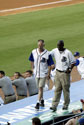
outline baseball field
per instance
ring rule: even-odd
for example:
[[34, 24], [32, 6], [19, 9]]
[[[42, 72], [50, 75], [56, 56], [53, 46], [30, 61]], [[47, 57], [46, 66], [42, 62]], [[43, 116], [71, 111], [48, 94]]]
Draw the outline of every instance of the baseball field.
[[[28, 60], [30, 54], [32, 50], [33, 49], [37, 47], [37, 43], [38, 39], [44, 39], [45, 41], [45, 48], [49, 50], [49, 51], [56, 47], [57, 41], [61, 39], [64, 40], [65, 46], [65, 47], [69, 49], [74, 53], [75, 51], [79, 51], [82, 57], [83, 55], [84, 57], [84, 0], [21, 0], [0, 0], [0, 70], [4, 70], [8, 76], [13, 76], [14, 72], [20, 71], [19, 72], [23, 73], [27, 70], [30, 69], [30, 63]], [[80, 80], [80, 77], [75, 67], [72, 72], [72, 82]], [[79, 86], [81, 85], [80, 84], [76, 84], [79, 85], [77, 90], [76, 93], [84, 87]], [[4, 97], [3, 96], [1, 89], [0, 90], [0, 96]], [[76, 94], [72, 90], [72, 94]], [[82, 96], [84, 94], [78, 94]], [[33, 99], [34, 103], [36, 102]], [[21, 105], [19, 105], [19, 109]], [[78, 97], [80, 96], [75, 95]], [[25, 103], [24, 101], [21, 102]], [[13, 107], [12, 105], [11, 108]], [[2, 111], [3, 113], [3, 108]]]
[[[14, 72], [18, 71], [22, 73], [26, 71], [28, 69], [30, 69], [30, 64], [28, 60], [28, 58], [32, 50], [33, 49], [37, 47], [37, 40], [40, 39], [44, 39], [45, 41], [45, 47], [49, 50], [55, 48], [58, 40], [63, 39], [65, 43], [65, 47], [69, 49], [74, 53], [75, 51], [79, 51], [83, 57], [84, 53], [84, 0], [72, 0], [71, 2], [74, 1], [76, 2], [68, 5], [69, 4], [67, 3], [71, 1], [64, 1], [64, 3], [56, 3], [51, 6], [48, 7], [48, 5], [44, 6], [39, 6], [35, 12], [35, 7], [31, 7], [28, 11], [28, 6], [26, 7], [27, 9], [17, 13], [13, 10], [13, 14], [10, 9], [10, 11], [7, 11], [12, 7], [13, 9], [15, 8], [14, 3], [6, 4], [3, 0], [4, 3], [0, 0], [0, 70], [4, 70], [5, 71], [7, 75], [12, 76]], [[55, 2], [55, 0], [49, 0], [45, 3], [50, 2]], [[18, 2], [15, 7], [21, 7], [23, 6], [18, 6]], [[36, 3], [40, 5], [40, 1]], [[32, 0], [29, 5], [30, 6], [32, 1], [36, 2]], [[17, 11], [21, 11], [18, 8]], [[41, 4], [43, 4], [42, 2], [41, 0]], [[7, 6], [10, 5], [11, 7]], [[78, 2], [82, 1], [81, 2], [81, 3]], [[27, 5], [23, 4], [25, 6]], [[41, 8], [44, 7], [43, 9]]]

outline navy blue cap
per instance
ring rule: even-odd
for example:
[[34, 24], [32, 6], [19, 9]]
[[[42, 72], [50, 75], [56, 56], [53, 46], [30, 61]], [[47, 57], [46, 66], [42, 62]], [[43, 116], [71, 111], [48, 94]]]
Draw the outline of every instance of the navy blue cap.
[[79, 124], [82, 125], [84, 125], [84, 118], [80, 118], [79, 120]]
[[74, 56], [79, 56], [81, 54], [78, 52], [76, 52], [75, 51]]

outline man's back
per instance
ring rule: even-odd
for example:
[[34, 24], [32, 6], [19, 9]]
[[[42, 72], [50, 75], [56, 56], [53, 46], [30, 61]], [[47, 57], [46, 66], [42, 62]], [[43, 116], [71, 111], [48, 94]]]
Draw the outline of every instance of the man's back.
[[23, 95], [27, 96], [27, 86], [24, 78], [20, 77], [21, 78], [15, 79], [16, 80], [12, 81], [12, 84], [16, 86], [16, 90], [18, 95], [23, 96]]
[[12, 83], [9, 77], [5, 76], [2, 78], [0, 78], [0, 89], [1, 87], [4, 94], [4, 95], [8, 96], [6, 95], [13, 95], [15, 93], [13, 87], [12, 88]]
[[36, 86], [36, 81], [34, 76], [30, 76], [32, 77], [28, 77], [25, 79], [26, 81], [29, 93], [30, 97], [31, 96], [38, 93], [38, 90]]

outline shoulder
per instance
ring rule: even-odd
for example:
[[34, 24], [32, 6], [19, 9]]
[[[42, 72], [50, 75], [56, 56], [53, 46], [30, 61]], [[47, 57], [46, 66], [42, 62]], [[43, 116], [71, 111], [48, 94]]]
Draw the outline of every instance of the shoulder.
[[6, 81], [11, 79], [7, 76], [3, 76], [5, 77], [1, 78], [1, 80], [6, 80]]
[[59, 50], [57, 49], [59, 48], [55, 48], [51, 50], [54, 52]]
[[50, 53], [51, 55], [58, 52], [58, 48], [55, 48], [51, 50]]
[[26, 83], [29, 84], [34, 84], [36, 81], [34, 77], [29, 77], [25, 79]]
[[30, 76], [32, 77], [28, 77], [24, 79], [27, 81], [29, 81], [34, 79], [34, 77]]
[[68, 49], [65, 49], [65, 53], [71, 56], [73, 56], [72, 52]]
[[18, 79], [13, 80], [14, 83], [20, 82], [21, 81], [19, 77]]
[[32, 53], [35, 53], [37, 50], [38, 49], [34, 49], [33, 48]]
[[26, 80], [22, 77], [20, 77], [19, 79], [20, 81], [24, 81]]
[[78, 60], [80, 61], [84, 61], [84, 58], [83, 57], [79, 57]]
[[67, 53], [71, 53], [71, 51], [70, 50], [65, 48], [65, 50]]
[[45, 48], [44, 53], [49, 55], [51, 53], [46, 49]]
[[5, 75], [5, 79], [11, 80], [10, 77], [6, 76]]

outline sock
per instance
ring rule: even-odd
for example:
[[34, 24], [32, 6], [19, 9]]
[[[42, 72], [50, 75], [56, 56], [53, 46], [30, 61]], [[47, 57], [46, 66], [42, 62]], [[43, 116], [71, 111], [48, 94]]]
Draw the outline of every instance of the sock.
[[38, 103], [40, 103], [39, 99], [37, 102]]
[[43, 100], [43, 98], [40, 99]]

